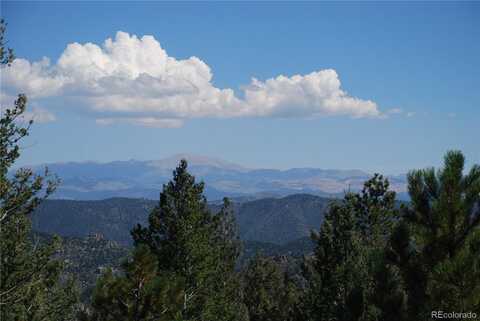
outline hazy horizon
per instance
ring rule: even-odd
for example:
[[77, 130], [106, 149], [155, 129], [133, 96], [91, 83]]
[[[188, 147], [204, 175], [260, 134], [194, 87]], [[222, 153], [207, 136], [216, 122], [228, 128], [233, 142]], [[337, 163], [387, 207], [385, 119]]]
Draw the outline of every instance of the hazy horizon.
[[[401, 175], [405, 175], [410, 169], [403, 172], [384, 172], [377, 170], [371, 170], [353, 167], [322, 167], [321, 164], [317, 165], [309, 166], [276, 167], [271, 166], [269, 167], [247, 166], [242, 163], [219, 157], [206, 155], [187, 153], [177, 153], [172, 155], [168, 155], [164, 157], [160, 157], [155, 159], [139, 159], [133, 158], [127, 159], [99, 160], [89, 159], [80, 161], [74, 160], [30, 163], [24, 163], [20, 162], [15, 168], [24, 167], [41, 167], [46, 165], [57, 164], [108, 164], [118, 162], [152, 162], [173, 159], [187, 159], [188, 163], [196, 164], [196, 161], [191, 162], [191, 157], [200, 157], [209, 160], [222, 161], [232, 165], [235, 165], [249, 171], [254, 170], [274, 170], [285, 171], [295, 169], [313, 169], [328, 170], [351, 171], [360, 171], [369, 174], [378, 173], [392, 176]], [[418, 167], [420, 168], [433, 167], [432, 166]], [[172, 165], [172, 169], [176, 166]], [[440, 163], [439, 167], [441, 167]]]

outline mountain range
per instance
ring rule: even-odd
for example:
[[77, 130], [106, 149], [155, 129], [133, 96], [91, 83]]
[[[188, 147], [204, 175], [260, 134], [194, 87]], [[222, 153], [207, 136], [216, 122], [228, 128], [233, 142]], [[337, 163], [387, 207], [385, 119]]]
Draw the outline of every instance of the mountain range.
[[[116, 197], [157, 199], [164, 183], [171, 179], [173, 169], [178, 165], [180, 159], [186, 159], [189, 163], [189, 171], [195, 175], [197, 179], [206, 182], [205, 195], [211, 201], [218, 200], [226, 196], [250, 200], [268, 197], [280, 197], [293, 194], [304, 193], [328, 197], [334, 197], [341, 196], [347, 190], [357, 191], [363, 186], [363, 182], [372, 176], [368, 173], [360, 170], [344, 170], [309, 168], [294, 168], [285, 170], [271, 169], [257, 169], [247, 168], [221, 159], [185, 154], [178, 154], [171, 157], [159, 160], [145, 161], [132, 160], [126, 161], [116, 161], [107, 163], [89, 162], [77, 162], [55, 163], [33, 166], [33, 169], [39, 172], [46, 166], [62, 179], [62, 183], [53, 197], [60, 199], [85, 200], [98, 200]], [[405, 175], [389, 176], [392, 189], [398, 191], [400, 200], [405, 197]]]
[[[70, 237], [84, 237], [97, 234], [107, 239], [125, 246], [131, 244], [130, 230], [137, 224], [146, 224], [150, 212], [158, 202], [145, 199], [112, 198], [97, 201], [59, 200], [46, 200], [33, 214], [33, 229], [39, 232]], [[296, 194], [281, 198], [268, 198], [242, 202], [233, 201], [233, 210], [239, 230], [239, 236], [244, 241], [264, 242], [279, 245], [283, 245], [309, 236], [312, 230], [318, 230], [323, 220], [324, 215], [331, 200], [317, 196], [305, 194]], [[210, 207], [213, 212], [220, 210], [220, 205], [211, 202]]]

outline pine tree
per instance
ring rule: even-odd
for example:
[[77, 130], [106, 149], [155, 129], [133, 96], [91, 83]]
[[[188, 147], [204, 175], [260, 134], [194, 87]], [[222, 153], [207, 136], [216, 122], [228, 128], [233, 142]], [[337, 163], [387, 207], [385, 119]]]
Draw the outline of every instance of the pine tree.
[[300, 291], [293, 281], [274, 259], [257, 254], [249, 263], [243, 274], [243, 278], [245, 295], [245, 303], [248, 310], [250, 321], [273, 321], [277, 320], [290, 321], [296, 320], [296, 308], [300, 300]]
[[389, 189], [389, 181], [380, 174], [375, 174], [372, 178], [366, 181], [362, 190], [360, 193], [348, 193], [345, 197], [346, 203], [350, 207], [355, 219], [356, 230], [360, 233], [362, 240], [366, 246], [382, 249], [385, 246], [394, 224], [399, 215], [398, 210], [395, 203], [397, 194]]
[[[25, 95], [19, 95], [13, 108], [2, 110], [0, 122], [0, 315], [3, 320], [66, 320], [72, 315], [77, 296], [72, 281], [62, 279], [63, 264], [53, 257], [60, 247], [60, 238], [54, 238], [52, 242], [47, 244], [40, 244], [33, 242], [32, 237], [30, 216], [39, 203], [53, 193], [58, 183], [57, 179], [49, 174], [46, 170], [44, 175], [36, 175], [29, 169], [19, 169], [13, 175], [8, 172], [20, 155], [20, 142], [28, 133], [32, 120], [23, 128], [19, 122], [26, 109], [27, 101]], [[0, 61], [4, 69], [13, 59], [13, 54], [11, 50], [4, 47], [4, 40], [5, 24], [2, 19], [0, 26]]]
[[234, 273], [235, 263], [239, 254], [238, 241], [235, 237], [231, 214], [228, 210], [228, 202], [225, 202], [224, 207], [218, 215], [214, 215], [208, 208], [206, 199], [203, 195], [204, 183], [195, 183], [195, 179], [187, 170], [187, 162], [183, 159], [174, 172], [172, 181], [165, 185], [161, 194], [159, 204], [150, 214], [148, 227], [137, 226], [132, 232], [135, 246], [147, 245], [158, 260], [159, 270], [172, 273], [184, 280], [184, 294], [182, 312], [182, 319], [187, 320], [245, 320], [245, 310], [241, 302], [241, 298], [238, 294], [238, 282]]
[[406, 320], [406, 294], [398, 268], [390, 263], [385, 253], [389, 238], [395, 225], [399, 220], [400, 215], [396, 201], [396, 192], [389, 190], [389, 180], [379, 174], [375, 174], [372, 178], [365, 182], [364, 187], [360, 193], [346, 195], [347, 203], [351, 204], [355, 219], [356, 230], [360, 233], [360, 237], [367, 270], [365, 276], [368, 280], [364, 293], [365, 297], [364, 306], [366, 313], [363, 318], [367, 320]]
[[203, 311], [202, 318], [209, 321], [248, 321], [248, 312], [243, 300], [243, 293], [241, 290], [241, 281], [239, 275], [235, 270], [241, 250], [241, 244], [230, 201], [225, 197], [222, 206], [219, 212], [214, 217], [216, 226], [213, 240], [216, 256], [216, 265], [214, 269], [216, 275], [214, 280], [210, 285], [210, 294]]
[[99, 279], [93, 295], [91, 307], [92, 311], [91, 315], [84, 315], [83, 319], [94, 321], [170, 321], [179, 320], [183, 302], [182, 281], [171, 274], [159, 273], [157, 258], [152, 255], [148, 247], [140, 244], [133, 252], [132, 257], [122, 264], [123, 274], [115, 275], [111, 269], [107, 270]]
[[326, 216], [319, 233], [312, 235], [317, 244], [312, 262], [306, 266], [305, 274], [310, 282], [310, 286], [306, 297], [309, 320], [358, 320], [363, 311], [363, 282], [366, 278], [366, 270], [359, 234], [355, 229], [355, 220], [346, 203], [342, 204], [332, 204]]
[[[398, 214], [395, 204], [395, 193], [389, 190], [389, 182], [383, 176], [376, 174], [366, 182], [361, 193], [347, 193], [342, 201], [332, 202], [319, 233], [313, 233], [312, 237], [317, 244], [313, 258], [304, 262], [304, 274], [309, 283], [305, 296], [305, 304], [306, 318], [310, 320], [381, 320], [388, 315], [398, 318], [401, 314], [403, 294], [399, 279], [395, 272], [387, 263], [384, 257], [384, 250]], [[394, 289], [394, 293], [387, 292]], [[397, 309], [392, 313], [392, 308]]]
[[411, 203], [403, 208], [402, 221], [391, 236], [389, 258], [401, 270], [408, 296], [408, 306], [410, 318], [427, 318], [432, 310], [469, 311], [480, 313], [480, 290], [479, 257], [480, 191], [480, 166], [474, 165], [467, 175], [463, 175], [465, 160], [463, 154], [457, 151], [450, 151], [445, 156], [443, 169], [436, 172], [433, 168], [411, 171], [408, 176], [408, 191], [411, 198]]

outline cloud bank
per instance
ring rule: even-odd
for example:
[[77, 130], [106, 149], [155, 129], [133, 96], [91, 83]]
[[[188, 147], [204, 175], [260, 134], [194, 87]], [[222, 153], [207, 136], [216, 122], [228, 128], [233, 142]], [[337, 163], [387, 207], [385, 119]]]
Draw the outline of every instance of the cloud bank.
[[207, 117], [223, 118], [240, 117], [292, 117], [347, 116], [355, 118], [382, 116], [375, 102], [350, 96], [342, 89], [338, 74], [332, 69], [321, 70], [304, 75], [285, 76], [281, 75], [263, 81], [253, 78], [249, 84], [241, 87], [241, 95], [237, 96], [231, 88], [216, 88], [212, 82], [213, 75], [210, 67], [197, 57], [180, 60], [168, 55], [157, 40], [151, 36], [138, 37], [119, 31], [114, 39], [107, 39], [101, 47], [92, 43], [81, 44], [73, 43], [68, 45], [56, 63], [52, 64], [47, 57], [34, 63], [24, 59], [16, 59], [10, 67], [4, 67], [1, 74], [3, 95], [11, 95], [16, 92], [24, 92], [32, 99], [55, 97], [72, 100], [95, 115], [98, 124], [105, 125], [121, 122], [144, 126], [163, 127], [180, 127], [185, 119]]

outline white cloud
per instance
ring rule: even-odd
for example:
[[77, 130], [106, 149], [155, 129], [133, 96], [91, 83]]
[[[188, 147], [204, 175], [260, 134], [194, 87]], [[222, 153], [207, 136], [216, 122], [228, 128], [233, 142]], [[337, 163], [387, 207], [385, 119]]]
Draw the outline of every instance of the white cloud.
[[62, 75], [58, 75], [51, 66], [48, 58], [44, 57], [41, 61], [31, 63], [24, 59], [15, 59], [11, 66], [12, 67], [3, 66], [1, 71], [2, 89], [3, 90], [5, 86], [7, 90], [10, 89], [26, 93], [32, 98], [45, 97], [57, 95], [65, 84], [66, 79]]
[[312, 117], [330, 115], [340, 115], [354, 117], [378, 117], [382, 115], [375, 102], [350, 96], [343, 90], [337, 72], [332, 69], [322, 70], [303, 75], [286, 76], [282, 75], [262, 81], [253, 78], [250, 84], [243, 87], [243, 98], [237, 97], [232, 89], [221, 89], [214, 86], [212, 82], [213, 75], [209, 66], [197, 57], [180, 60], [170, 56], [152, 36], [137, 37], [123, 32], [118, 32], [114, 40], [107, 38], [102, 47], [91, 43], [82, 44], [76, 43], [69, 44], [56, 63], [52, 65], [47, 58], [32, 63], [24, 59], [16, 59], [10, 67], [2, 69], [2, 80], [8, 93], [24, 92], [32, 98], [53, 97], [73, 99], [83, 107], [97, 114], [98, 124], [110, 124], [114, 122], [124, 122], [147, 126], [168, 127], [179, 127], [185, 119], [201, 117]]

